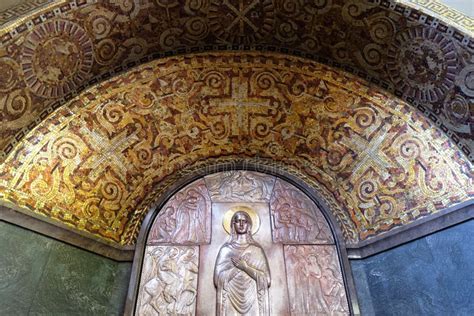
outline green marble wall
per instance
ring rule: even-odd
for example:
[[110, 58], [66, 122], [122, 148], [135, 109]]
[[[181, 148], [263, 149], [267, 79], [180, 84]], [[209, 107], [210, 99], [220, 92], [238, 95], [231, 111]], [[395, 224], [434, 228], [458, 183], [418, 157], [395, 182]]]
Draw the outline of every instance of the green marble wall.
[[91, 253], [7, 223], [0, 221], [0, 315], [122, 315], [130, 275], [131, 263], [120, 263]]

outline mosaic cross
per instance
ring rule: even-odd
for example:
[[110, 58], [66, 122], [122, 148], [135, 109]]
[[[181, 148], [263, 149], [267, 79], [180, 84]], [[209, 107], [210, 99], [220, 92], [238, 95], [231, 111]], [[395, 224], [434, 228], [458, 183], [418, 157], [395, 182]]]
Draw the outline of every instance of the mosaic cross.
[[126, 183], [126, 175], [132, 164], [128, 163], [128, 159], [123, 152], [139, 139], [138, 138], [135, 132], [127, 136], [127, 131], [123, 131], [110, 140], [107, 136], [95, 131], [90, 131], [89, 129], [82, 127], [81, 130], [82, 134], [86, 135], [87, 142], [92, 146], [92, 151], [97, 154], [93, 155], [87, 160], [82, 168], [91, 169], [90, 177], [94, 180], [109, 166], [115, 171], [123, 182]]
[[383, 128], [372, 139], [368, 140], [356, 133], [352, 133], [349, 139], [344, 142], [349, 148], [355, 148], [358, 154], [353, 165], [355, 165], [353, 169], [352, 168], [353, 179], [357, 179], [366, 171], [368, 167], [371, 167], [379, 173], [385, 181], [389, 177], [389, 173], [387, 169], [392, 166], [389, 159], [383, 152], [381, 149], [386, 138], [387, 131]]
[[270, 100], [266, 100], [261, 98], [252, 98], [249, 94], [248, 79], [244, 78], [242, 72], [239, 72], [239, 76], [236, 76], [231, 79], [231, 87], [230, 85], [231, 93], [230, 98], [223, 99], [221, 98], [215, 98], [210, 100], [209, 102], [211, 106], [217, 109], [225, 111], [225, 113], [235, 113], [235, 119], [232, 123], [232, 135], [235, 136], [249, 133], [250, 122], [253, 115], [266, 113], [267, 109], [270, 104]]
[[227, 8], [235, 14], [235, 17], [231, 24], [226, 28], [227, 33], [233, 29], [238, 23], [240, 34], [244, 34], [245, 25], [248, 25], [255, 33], [260, 29], [253, 23], [247, 17], [248, 12], [254, 8], [259, 2], [259, 0], [255, 0], [245, 7], [244, 0], [239, 0], [239, 8], [237, 8], [227, 0], [224, 0], [223, 3]]

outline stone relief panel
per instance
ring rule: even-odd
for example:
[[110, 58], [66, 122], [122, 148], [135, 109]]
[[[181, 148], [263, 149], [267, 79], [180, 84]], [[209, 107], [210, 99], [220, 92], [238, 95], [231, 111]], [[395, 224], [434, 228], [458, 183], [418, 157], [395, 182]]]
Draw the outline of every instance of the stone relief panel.
[[237, 314], [242, 315], [269, 315], [270, 308], [269, 301], [269, 289], [271, 285], [271, 277], [269, 265], [267, 257], [261, 245], [252, 238], [253, 225], [251, 217], [247, 211], [243, 210], [234, 213], [230, 222], [231, 230], [230, 238], [220, 249], [215, 263], [214, 274], [214, 284], [217, 290], [216, 305], [216, 314], [220, 316]]
[[199, 246], [147, 246], [143, 267], [139, 291], [139, 297], [137, 305], [137, 315], [143, 316], [154, 315], [195, 315], [198, 276]]
[[[195, 181], [177, 192], [162, 208], [150, 231], [145, 252], [136, 308], [136, 315], [317, 315], [349, 315], [349, 307], [337, 251], [331, 231], [322, 213], [302, 191], [282, 180], [256, 172], [236, 171], [219, 173]], [[247, 198], [253, 194], [258, 202], [242, 202], [233, 200], [243, 197]], [[219, 188], [211, 190], [220, 202], [212, 201], [211, 194], [207, 191], [209, 185]], [[277, 227], [271, 217], [282, 218], [277, 224], [286, 228]], [[229, 193], [220, 195], [219, 189], [227, 189]], [[318, 245], [308, 245], [308, 243], [322, 243]], [[278, 239], [275, 243], [275, 230]], [[293, 243], [307, 243], [302, 245]]]
[[275, 187], [270, 202], [273, 241], [277, 243], [294, 244], [302, 243], [305, 244], [309, 243], [314, 244], [330, 244], [334, 243], [331, 231], [323, 215], [314, 202], [310, 200], [307, 196], [295, 187], [290, 184], [280, 180], [276, 180]]
[[210, 242], [211, 226], [211, 201], [204, 180], [200, 180], [189, 185], [171, 198], [164, 206], [155, 220], [148, 239], [148, 244], [166, 243], [185, 244], [201, 244]]
[[349, 315], [349, 309], [340, 267], [337, 256], [337, 251], [335, 246], [323, 245], [307, 245], [303, 246], [287, 245], [284, 248], [290, 304], [290, 315]]
[[[288, 293], [284, 259], [283, 246], [272, 242], [269, 209], [268, 203], [230, 202], [213, 202], [212, 213], [212, 230], [211, 243], [206, 245], [200, 245], [200, 255], [198, 293], [196, 315], [289, 315]], [[232, 219], [238, 210], [244, 210], [250, 217], [250, 221], [247, 217], [247, 228], [231, 227]], [[245, 275], [250, 272], [250, 278]]]
[[206, 176], [205, 180], [209, 190], [211, 198], [213, 202], [268, 202], [272, 192], [275, 181], [274, 177], [262, 173], [247, 171], [229, 171]]

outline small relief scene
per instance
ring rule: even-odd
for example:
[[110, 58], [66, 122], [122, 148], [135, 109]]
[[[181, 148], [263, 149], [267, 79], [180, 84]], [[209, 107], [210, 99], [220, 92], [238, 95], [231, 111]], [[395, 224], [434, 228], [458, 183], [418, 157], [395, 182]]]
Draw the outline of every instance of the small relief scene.
[[336, 245], [329, 225], [319, 207], [303, 192], [288, 182], [266, 174], [249, 171], [231, 171], [211, 174], [188, 185], [172, 196], [157, 214], [148, 236], [139, 285], [135, 315], [216, 315], [220, 316], [241, 315], [349, 315], [348, 302]]

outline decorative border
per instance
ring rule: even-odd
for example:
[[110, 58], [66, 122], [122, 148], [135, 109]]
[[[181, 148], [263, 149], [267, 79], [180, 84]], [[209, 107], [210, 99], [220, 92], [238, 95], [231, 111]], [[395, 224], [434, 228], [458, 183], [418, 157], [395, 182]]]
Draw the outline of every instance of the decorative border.
[[464, 28], [470, 32], [474, 32], [474, 19], [453, 8], [452, 8], [441, 2], [437, 0], [404, 0], [404, 3], [413, 6], [417, 9], [422, 9], [420, 10], [426, 9], [430, 11], [429, 13], [434, 13], [447, 23], [450, 24], [456, 24], [460, 28]]
[[7, 25], [9, 23], [14, 22], [20, 18], [34, 12], [34, 11], [38, 11], [42, 8], [44, 8], [49, 5], [57, 5], [57, 1], [53, 0], [28, 0], [20, 3], [4, 10], [0, 12], [0, 27]]

